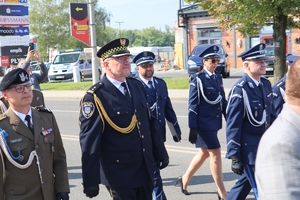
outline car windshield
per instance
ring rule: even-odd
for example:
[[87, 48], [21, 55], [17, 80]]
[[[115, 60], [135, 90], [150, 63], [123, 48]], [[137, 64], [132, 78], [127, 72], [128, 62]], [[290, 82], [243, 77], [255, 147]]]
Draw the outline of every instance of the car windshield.
[[267, 47], [266, 46], [265, 51], [266, 56], [274, 56], [274, 47]]
[[72, 63], [77, 62], [78, 58], [80, 54], [81, 53], [75, 53], [73, 54], [60, 54], [56, 56], [53, 62], [53, 64], [59, 64]]

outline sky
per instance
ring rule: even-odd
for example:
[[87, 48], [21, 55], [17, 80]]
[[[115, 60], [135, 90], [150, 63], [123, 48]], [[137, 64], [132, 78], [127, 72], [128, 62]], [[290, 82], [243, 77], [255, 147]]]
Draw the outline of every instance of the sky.
[[[131, 29], [131, 30], [135, 29], [140, 30], [145, 28], [154, 27], [160, 30], [165, 31], [165, 25], [169, 25], [172, 29], [177, 18], [177, 12], [179, 8], [179, 0], [149, 0], [145, 1], [141, 0], [99, 0], [100, 7], [105, 8], [107, 12], [112, 14], [111, 22], [108, 25], [113, 28], [119, 28], [122, 30], [126, 29], [127, 30]], [[117, 23], [121, 21], [123, 23]]]

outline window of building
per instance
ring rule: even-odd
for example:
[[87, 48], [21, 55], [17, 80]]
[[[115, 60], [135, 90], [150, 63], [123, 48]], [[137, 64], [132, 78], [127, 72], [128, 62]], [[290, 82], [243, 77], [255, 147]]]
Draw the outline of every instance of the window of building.
[[202, 28], [197, 30], [198, 41], [198, 45], [205, 44], [221, 44], [222, 34], [221, 30], [211, 27], [213, 28]]

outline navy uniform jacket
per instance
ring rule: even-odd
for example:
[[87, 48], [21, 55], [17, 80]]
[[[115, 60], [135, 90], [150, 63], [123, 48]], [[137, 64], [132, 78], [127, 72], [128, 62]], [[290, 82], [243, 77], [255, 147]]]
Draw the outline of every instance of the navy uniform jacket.
[[[227, 143], [227, 151], [226, 158], [237, 157], [241, 157], [243, 162], [254, 166], [259, 141], [266, 130], [275, 119], [276, 115], [274, 112], [273, 98], [271, 84], [265, 77], [261, 77], [260, 81], [263, 85], [263, 95], [252, 79], [245, 73], [244, 76], [237, 82], [229, 93], [227, 111], [227, 119], [226, 121], [227, 125], [226, 129]], [[266, 112], [266, 120], [262, 122], [264, 124], [260, 125], [252, 120], [250, 121], [248, 116], [252, 114], [253, 118], [258, 122], [262, 120], [263, 113], [264, 109]], [[247, 114], [244, 102], [245, 98], [252, 111]], [[243, 95], [242, 88], [246, 93], [247, 95]], [[248, 100], [244, 97], [248, 96]]]
[[[135, 188], [147, 185], [153, 185], [153, 155], [157, 162], [168, 157], [165, 147], [159, 132], [156, 131], [154, 122], [157, 124], [155, 119], [150, 120], [150, 117], [146, 94], [142, 84], [138, 80], [131, 78], [126, 79], [132, 99], [132, 103], [109, 81], [105, 75], [100, 81], [90, 88], [82, 100], [79, 118], [80, 124], [80, 142], [82, 153], [82, 170], [83, 184], [85, 188], [90, 187], [94, 188], [101, 184], [117, 188]], [[135, 111], [138, 123], [130, 133], [124, 134], [117, 131], [104, 120], [102, 111], [100, 116], [94, 100], [93, 94], [97, 95], [102, 103], [110, 119], [119, 127], [126, 127], [130, 124], [132, 117]]]
[[[163, 138], [163, 140], [166, 141], [166, 120], [173, 124], [174, 127], [177, 134], [177, 135], [181, 136], [181, 132], [180, 127], [178, 123], [176, 115], [174, 111], [169, 97], [168, 94], [167, 86], [164, 80], [161, 79], [156, 77], [153, 77], [153, 82], [155, 86], [156, 94], [156, 98], [157, 106], [155, 111], [154, 109], [155, 116], [153, 116], [157, 119]], [[143, 84], [145, 88], [148, 97], [148, 86], [140, 79], [139, 79]], [[150, 108], [153, 105], [149, 105]]]
[[285, 104], [284, 94], [285, 96], [285, 91], [286, 75], [284, 77], [279, 80], [279, 81], [274, 84], [272, 88], [273, 92], [274, 106], [276, 114], [277, 115], [281, 112], [284, 102]]
[[[216, 79], [214, 79], [208, 75], [208, 74], [203, 68], [201, 71], [191, 76], [190, 83], [188, 109], [188, 122], [189, 128], [196, 128], [199, 130], [218, 130], [222, 128], [222, 113], [226, 118], [225, 112], [227, 105], [227, 101], [225, 98], [225, 94], [221, 75], [217, 72], [215, 72], [216, 76]], [[207, 103], [203, 96], [201, 92], [199, 83], [197, 80], [197, 78], [201, 79], [204, 94], [209, 101], [215, 101], [219, 96], [223, 97], [219, 103], [213, 104]]]

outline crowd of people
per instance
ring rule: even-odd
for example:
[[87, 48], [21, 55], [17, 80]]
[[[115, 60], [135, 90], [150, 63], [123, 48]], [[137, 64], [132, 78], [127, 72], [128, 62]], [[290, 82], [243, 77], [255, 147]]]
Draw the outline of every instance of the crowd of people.
[[[300, 115], [300, 58], [292, 55], [287, 56], [288, 73], [284, 77], [272, 86], [269, 80], [264, 77], [266, 70], [264, 49], [266, 45], [261, 43], [238, 55], [242, 60], [245, 73], [234, 85], [226, 98], [221, 75], [216, 70], [220, 58], [218, 54], [219, 49], [218, 45], [211, 45], [201, 53], [203, 64], [201, 70], [190, 78], [188, 109], [189, 142], [195, 145], [200, 151], [195, 155], [185, 173], [180, 175], [175, 183], [184, 195], [191, 195], [187, 188], [191, 179], [207, 158], [210, 158], [210, 170], [217, 188], [217, 199], [222, 200], [244, 200], [252, 188], [256, 199], [264, 200], [275, 199], [300, 199], [300, 182], [297, 176], [300, 162], [300, 141], [298, 136]], [[139, 78], [129, 78], [130, 70], [131, 54], [128, 50], [129, 40], [125, 38], [119, 38], [104, 45], [97, 53], [106, 72], [101, 80], [88, 89], [80, 102], [79, 119], [83, 193], [91, 199], [99, 195], [100, 183], [105, 186], [112, 199], [117, 200], [167, 200], [160, 171], [169, 165], [169, 156], [164, 143], [166, 139], [166, 124], [169, 126], [174, 142], [180, 142], [182, 136], [180, 127], [168, 93], [168, 89], [164, 80], [154, 76], [154, 53], [149, 51], [139, 53], [133, 61], [137, 66]], [[70, 189], [68, 178], [66, 155], [59, 130], [53, 113], [45, 107], [45, 102], [35, 102], [35, 97], [41, 93], [39, 85], [47, 75], [47, 69], [41, 60], [37, 50], [29, 50], [26, 59], [19, 61], [18, 68], [10, 67], [0, 84], [1, 97], [0, 102], [1, 113], [0, 122], [0, 200], [13, 200], [17, 199], [28, 200], [37, 199], [54, 200], [68, 200]], [[217, 133], [222, 127], [222, 114], [226, 121], [227, 158], [232, 160], [231, 170], [239, 176], [236, 183], [228, 193], [223, 181], [221, 147]], [[30, 61], [33, 57], [41, 67], [41, 74], [33, 74]]]

